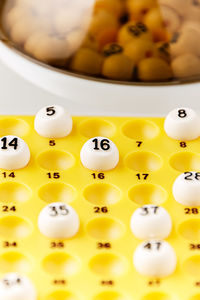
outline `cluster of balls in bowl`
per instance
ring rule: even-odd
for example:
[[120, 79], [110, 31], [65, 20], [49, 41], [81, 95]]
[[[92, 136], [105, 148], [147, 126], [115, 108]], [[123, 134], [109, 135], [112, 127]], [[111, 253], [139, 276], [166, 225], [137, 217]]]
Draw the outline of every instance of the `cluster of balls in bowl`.
[[77, 73], [116, 80], [152, 82], [157, 81], [167, 81], [175, 78], [180, 79], [200, 76], [200, 0], [89, 0], [85, 1], [79, 0], [52, 0], [46, 1], [34, 0], [7, 0], [3, 6], [2, 17], [3, 28], [7, 35], [17, 48], [38, 60], [57, 67]]

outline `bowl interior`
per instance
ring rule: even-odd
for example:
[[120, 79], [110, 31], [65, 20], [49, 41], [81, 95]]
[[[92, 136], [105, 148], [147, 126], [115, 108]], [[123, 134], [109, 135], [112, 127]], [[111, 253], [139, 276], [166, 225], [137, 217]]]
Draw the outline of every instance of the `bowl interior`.
[[195, 82], [200, 80], [200, 1], [186, 0], [183, 5], [182, 0], [91, 0], [84, 1], [80, 0], [52, 0], [46, 1], [34, 0], [2, 0], [1, 4], [0, 25], [1, 30], [0, 39], [19, 54], [35, 63], [39, 64], [48, 69], [68, 75], [91, 80], [120, 84], [135, 85], [163, 85]]

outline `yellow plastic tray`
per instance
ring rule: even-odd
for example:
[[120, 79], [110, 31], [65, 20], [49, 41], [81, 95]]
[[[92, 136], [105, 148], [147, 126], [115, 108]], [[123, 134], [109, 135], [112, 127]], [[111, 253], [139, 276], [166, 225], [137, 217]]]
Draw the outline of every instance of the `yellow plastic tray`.
[[[66, 138], [51, 140], [39, 136], [33, 129], [34, 116], [23, 117], [3, 116], [0, 120], [0, 136], [11, 134], [16, 135], [24, 139], [30, 147], [31, 161], [26, 168], [15, 171], [0, 170], [0, 276], [8, 272], [16, 271], [29, 277], [36, 286], [39, 300], [196, 300], [200, 299], [200, 208], [186, 208], [174, 200], [172, 194], [172, 185], [177, 176], [184, 171], [200, 170], [200, 140], [188, 142], [172, 140], [166, 136], [163, 127], [164, 119], [158, 118], [79, 117], [73, 117], [74, 126], [72, 133]], [[177, 255], [178, 263], [175, 273], [167, 278], [147, 278], [138, 274], [133, 265], [133, 253], [141, 241], [135, 238], [130, 229], [130, 217], [139, 206], [150, 203], [161, 205], [170, 213], [173, 223], [173, 231], [167, 240], [174, 248]], [[63, 201], [73, 206], [79, 215], [81, 223], [80, 231], [74, 238], [67, 240], [52, 240], [42, 236], [37, 226], [38, 215], [44, 206], [54, 201]], [[120, 163], [114, 170], [103, 173], [93, 172], [83, 167], [80, 161], [80, 150], [86, 140], [95, 136], [104, 136], [110, 138], [118, 147], [120, 154]]]

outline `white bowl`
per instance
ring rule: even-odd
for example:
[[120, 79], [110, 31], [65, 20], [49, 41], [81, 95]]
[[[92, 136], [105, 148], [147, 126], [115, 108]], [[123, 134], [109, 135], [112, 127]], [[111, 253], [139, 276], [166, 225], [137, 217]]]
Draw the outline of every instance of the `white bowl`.
[[101, 80], [75, 74], [46, 65], [28, 57], [10, 46], [7, 42], [2, 40], [0, 43], [0, 59], [8, 66], [23, 77], [38, 86], [54, 94], [76, 102], [82, 105], [86, 104], [92, 107], [104, 109], [111, 108], [120, 115], [121, 110], [125, 111], [127, 115], [166, 115], [167, 112], [176, 107], [181, 107], [188, 106], [196, 108], [200, 107], [200, 82], [181, 83], [177, 82], [158, 84], [151, 84], [151, 85], [139, 83], [138, 84], [122, 82], [114, 82], [105, 80]]

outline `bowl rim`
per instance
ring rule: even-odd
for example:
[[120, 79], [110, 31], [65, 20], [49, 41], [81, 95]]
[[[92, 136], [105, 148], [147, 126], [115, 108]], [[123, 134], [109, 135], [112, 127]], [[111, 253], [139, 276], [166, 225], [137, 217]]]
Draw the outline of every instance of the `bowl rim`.
[[0, 41], [12, 51], [16, 54], [29, 61], [41, 67], [52, 71], [58, 73], [79, 79], [92, 81], [98, 83], [104, 83], [114, 85], [132, 86], [147, 87], [154, 87], [169, 86], [186, 85], [200, 82], [200, 76], [196, 76], [182, 79], [178, 79], [171, 81], [159, 81], [151, 82], [129, 81], [125, 81], [106, 79], [98, 77], [88, 75], [77, 73], [67, 70], [61, 69], [55, 66], [50, 65], [46, 63], [40, 61], [23, 52], [16, 48], [14, 43], [8, 39], [4, 33], [0, 29]]

